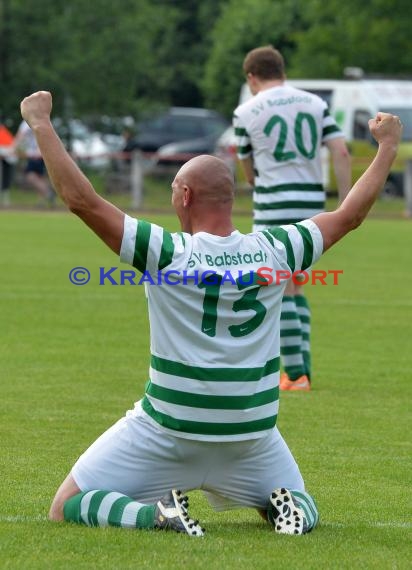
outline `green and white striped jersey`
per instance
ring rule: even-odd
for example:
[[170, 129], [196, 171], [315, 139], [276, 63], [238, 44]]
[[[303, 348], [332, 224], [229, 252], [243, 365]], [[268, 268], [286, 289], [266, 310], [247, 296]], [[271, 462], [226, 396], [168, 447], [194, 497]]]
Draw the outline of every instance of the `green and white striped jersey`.
[[298, 224], [245, 235], [236, 230], [226, 238], [202, 232], [192, 235], [185, 233], [171, 233], [156, 225], [126, 216], [120, 258], [142, 272], [147, 292], [150, 327], [151, 355], [149, 378], [141, 405], [150, 420], [165, 430], [183, 438], [214, 441], [226, 441], [259, 438], [275, 426], [278, 411], [279, 389], [279, 323], [281, 302], [287, 273], [308, 268], [321, 256], [323, 244], [321, 232], [310, 219]]
[[311, 93], [297, 89], [288, 85], [282, 85], [262, 91], [238, 107], [234, 113], [233, 122], [237, 143], [238, 158], [243, 159], [252, 155], [255, 169], [254, 208], [254, 229], [258, 230], [282, 224], [294, 223], [311, 217], [323, 211], [325, 206], [325, 194], [322, 183], [323, 178], [322, 171], [321, 146], [324, 142], [333, 138], [343, 136], [335, 121], [330, 115], [326, 103], [319, 97]]

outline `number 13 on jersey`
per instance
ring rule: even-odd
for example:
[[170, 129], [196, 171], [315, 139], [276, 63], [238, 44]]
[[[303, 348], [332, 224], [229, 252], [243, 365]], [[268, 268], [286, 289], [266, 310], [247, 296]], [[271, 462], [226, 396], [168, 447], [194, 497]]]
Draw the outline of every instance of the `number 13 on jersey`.
[[[253, 286], [243, 293], [243, 295], [233, 303], [232, 310], [236, 313], [240, 311], [250, 310], [255, 312], [254, 316], [240, 324], [236, 325], [231, 325], [227, 328], [232, 337], [240, 337], [245, 336], [253, 332], [263, 321], [267, 311], [265, 307], [257, 298], [261, 286]], [[197, 287], [206, 289], [203, 304], [203, 314], [201, 326], [202, 332], [213, 338], [216, 334], [216, 326], [218, 317], [217, 310], [222, 279], [222, 276], [214, 274], [213, 276], [204, 279]], [[236, 285], [240, 291], [246, 287], [250, 287], [250, 283], [244, 284], [241, 278], [236, 278]]]

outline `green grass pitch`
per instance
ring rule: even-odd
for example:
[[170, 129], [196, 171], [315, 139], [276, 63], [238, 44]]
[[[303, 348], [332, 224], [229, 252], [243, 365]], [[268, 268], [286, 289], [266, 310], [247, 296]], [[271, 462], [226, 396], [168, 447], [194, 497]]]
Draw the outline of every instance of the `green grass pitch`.
[[[148, 325], [142, 287], [98, 285], [98, 268], [120, 265], [117, 259], [77, 218], [65, 213], [4, 212], [0, 214], [0, 352], [1, 418], [0, 568], [27, 570], [161, 568], [220, 569], [410, 569], [411, 551], [411, 449], [410, 402], [412, 379], [412, 223], [399, 220], [370, 220], [324, 256], [317, 269], [344, 270], [337, 285], [306, 287], [313, 311], [314, 389], [309, 393], [281, 394], [279, 425], [300, 466], [308, 489], [318, 501], [322, 524], [310, 535], [299, 537], [277, 536], [252, 509], [214, 514], [199, 491], [190, 493], [191, 511], [208, 530], [204, 540], [168, 533], [91, 528], [47, 522], [47, 512], [53, 494], [79, 454], [141, 396], [148, 368]], [[92, 277], [89, 284], [76, 287], [69, 282], [68, 273], [73, 266], [89, 267]], [[172, 231], [178, 227], [172, 215], [149, 216]], [[246, 231], [250, 226], [250, 217], [237, 217], [237, 227]]]

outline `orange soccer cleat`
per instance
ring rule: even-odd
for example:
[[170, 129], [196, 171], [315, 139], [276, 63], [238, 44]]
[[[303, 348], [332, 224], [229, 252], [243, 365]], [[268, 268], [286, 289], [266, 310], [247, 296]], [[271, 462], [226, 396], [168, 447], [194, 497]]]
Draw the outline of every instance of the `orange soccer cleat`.
[[280, 382], [280, 390], [285, 391], [310, 391], [311, 388], [309, 378], [305, 375], [303, 375], [297, 379], [292, 381], [289, 377], [287, 373], [281, 373]]

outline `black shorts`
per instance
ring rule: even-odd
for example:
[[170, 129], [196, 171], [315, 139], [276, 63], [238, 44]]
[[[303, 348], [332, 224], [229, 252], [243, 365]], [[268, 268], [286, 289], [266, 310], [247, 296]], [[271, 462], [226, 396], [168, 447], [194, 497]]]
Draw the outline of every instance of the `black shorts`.
[[38, 175], [43, 176], [45, 173], [45, 165], [43, 159], [39, 158], [41, 159], [29, 159], [27, 162], [25, 170], [26, 173], [33, 172], [37, 173]]

